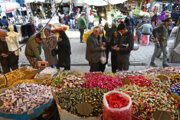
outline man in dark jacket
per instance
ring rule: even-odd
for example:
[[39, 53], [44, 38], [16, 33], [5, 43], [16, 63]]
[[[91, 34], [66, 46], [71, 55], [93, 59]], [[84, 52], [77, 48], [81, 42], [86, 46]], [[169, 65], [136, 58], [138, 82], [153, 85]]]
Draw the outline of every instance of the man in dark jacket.
[[93, 31], [93, 33], [91, 33], [91, 34], [87, 39], [86, 54], [86, 58], [89, 63], [90, 67], [90, 72], [101, 71], [100, 68], [100, 63], [101, 51], [104, 51], [105, 49], [106, 48], [102, 46], [98, 38], [100, 30], [100, 28], [99, 27], [95, 27]]
[[112, 38], [113, 33], [116, 31], [116, 27], [115, 23], [109, 24], [107, 23], [109, 22], [107, 22], [104, 27], [105, 33], [106, 31], [106, 37], [105, 35], [106, 39], [106, 57], [108, 62], [110, 48], [111, 46], [110, 47], [110, 42]]
[[134, 44], [134, 37], [132, 33], [127, 30], [127, 28], [126, 28], [124, 23], [123, 23], [119, 24], [119, 25], [117, 29], [120, 33], [121, 35], [121, 39], [120, 37], [118, 45], [114, 46], [113, 48], [116, 52], [117, 50], [117, 58], [118, 70], [120, 71], [124, 70], [128, 70], [129, 68], [129, 59], [131, 50], [133, 50]]
[[11, 52], [8, 50], [8, 46], [6, 41], [6, 37], [7, 35], [6, 31], [2, 30], [0, 30], [0, 62], [2, 66], [3, 72], [5, 74], [11, 71], [9, 70], [11, 69], [13, 70], [18, 69], [18, 58], [15, 54], [14, 52]]
[[159, 27], [153, 30], [153, 33], [155, 45], [154, 51], [151, 61], [150, 65], [154, 67], [156, 67], [156, 64], [154, 62], [156, 57], [159, 52], [158, 52], [160, 48], [163, 53], [163, 67], [168, 67], [169, 65], [167, 63], [167, 52], [166, 48], [167, 46], [168, 32], [168, 28], [172, 23], [172, 19], [170, 18], [168, 18], [164, 21], [166, 22]]
[[124, 22], [127, 27], [128, 31], [132, 33], [134, 33], [134, 29], [136, 25], [136, 23], [134, 17], [133, 17], [131, 12], [127, 13], [127, 16]]

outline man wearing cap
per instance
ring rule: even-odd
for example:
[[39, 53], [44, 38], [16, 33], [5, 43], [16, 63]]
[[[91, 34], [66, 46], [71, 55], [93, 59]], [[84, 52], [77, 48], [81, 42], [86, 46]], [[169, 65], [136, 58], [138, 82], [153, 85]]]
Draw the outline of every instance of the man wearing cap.
[[78, 23], [78, 28], [80, 32], [80, 43], [83, 43], [83, 39], [84, 29], [86, 29], [86, 22], [85, 17], [85, 13], [83, 13], [82, 12], [81, 17], [79, 17], [77, 21]]
[[167, 63], [167, 52], [166, 47], [167, 47], [168, 31], [168, 27], [172, 24], [172, 20], [171, 18], [167, 18], [161, 26], [153, 30], [154, 41], [153, 39], [154, 43], [155, 41], [155, 46], [153, 55], [151, 59], [150, 66], [156, 67], [156, 64], [154, 62], [159, 50], [160, 48], [163, 53], [163, 67], [168, 67], [169, 65]]
[[129, 68], [129, 59], [131, 50], [133, 50], [134, 42], [134, 37], [132, 33], [127, 30], [127, 28], [126, 28], [124, 23], [123, 23], [119, 24], [119, 25], [117, 29], [120, 33], [121, 35], [121, 39], [120, 37], [118, 45], [114, 46], [113, 48], [116, 52], [117, 50], [117, 58], [118, 70], [120, 71], [124, 70], [128, 70]]
[[27, 43], [25, 50], [25, 55], [27, 58], [29, 62], [33, 68], [36, 68], [37, 61], [42, 61], [42, 60], [40, 56], [41, 52], [41, 46], [43, 39], [42, 41], [41, 35], [42, 34], [38, 33], [34, 35], [30, 37], [30, 38]]
[[11, 71], [9, 70], [11, 69], [13, 70], [18, 69], [18, 56], [16, 56], [14, 52], [10, 52], [8, 48], [8, 46], [6, 40], [7, 32], [1, 29], [0, 32], [0, 62], [2, 66], [3, 74], [5, 74]]

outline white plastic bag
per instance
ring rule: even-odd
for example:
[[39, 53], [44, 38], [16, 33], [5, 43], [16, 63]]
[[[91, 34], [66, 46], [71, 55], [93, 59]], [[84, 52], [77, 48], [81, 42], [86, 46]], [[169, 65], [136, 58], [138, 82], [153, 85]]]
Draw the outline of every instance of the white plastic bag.
[[100, 62], [103, 64], [107, 63], [106, 62], [106, 55], [104, 50], [103, 52], [101, 52]]
[[174, 50], [176, 53], [180, 54], [180, 43], [179, 43]]

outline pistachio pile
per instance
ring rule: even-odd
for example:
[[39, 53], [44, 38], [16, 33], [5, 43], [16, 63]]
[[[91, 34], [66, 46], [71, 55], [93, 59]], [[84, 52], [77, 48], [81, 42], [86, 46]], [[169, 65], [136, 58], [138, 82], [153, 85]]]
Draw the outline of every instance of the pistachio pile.
[[[108, 91], [97, 88], [90, 89], [88, 88], [78, 88], [66, 89], [68, 88], [64, 89], [59, 93], [56, 93], [58, 97], [59, 103], [62, 109], [64, 109], [73, 114], [77, 115], [81, 117], [96, 117], [102, 114], [103, 110], [103, 94]], [[77, 105], [83, 102], [86, 102], [90, 104], [93, 108], [93, 112], [90, 114], [85, 116], [81, 115], [77, 112]]]

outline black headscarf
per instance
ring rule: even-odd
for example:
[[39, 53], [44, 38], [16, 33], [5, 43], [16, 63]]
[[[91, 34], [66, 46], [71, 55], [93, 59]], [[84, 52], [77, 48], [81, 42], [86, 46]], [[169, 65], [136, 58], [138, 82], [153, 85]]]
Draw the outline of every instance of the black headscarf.
[[69, 39], [66, 34], [63, 30], [60, 30], [59, 33], [60, 37], [61, 35], [62, 41], [60, 42], [58, 42], [58, 48], [59, 50], [62, 49], [60, 50], [65, 51], [69, 53], [70, 55], [71, 53], [71, 48], [70, 44]]

